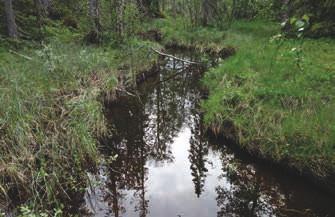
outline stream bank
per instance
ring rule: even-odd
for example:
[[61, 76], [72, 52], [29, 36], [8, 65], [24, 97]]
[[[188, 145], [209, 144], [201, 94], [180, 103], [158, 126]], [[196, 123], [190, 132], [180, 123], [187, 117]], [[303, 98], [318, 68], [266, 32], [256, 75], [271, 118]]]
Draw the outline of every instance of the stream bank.
[[[255, 163], [253, 159], [234, 152], [228, 147], [227, 141], [206, 135], [206, 130], [201, 109], [201, 101], [206, 97], [199, 81], [204, 71], [170, 59], [165, 59], [164, 63], [133, 92], [136, 96], [124, 95], [106, 105], [106, 117], [113, 134], [102, 141], [101, 153], [105, 163], [101, 165], [98, 174], [91, 174], [92, 186], [86, 191], [85, 202], [82, 207], [85, 212], [97, 217], [108, 216], [152, 216], [156, 217], [185, 216], [291, 216], [319, 216], [324, 217], [334, 215], [335, 211], [332, 205], [332, 198], [294, 176], [290, 176], [280, 170], [275, 172], [271, 166]], [[187, 54], [177, 54], [182, 58], [193, 59]]]
[[23, 58], [15, 53], [7, 52], [7, 47], [0, 50], [0, 84], [1, 88], [0, 97], [1, 101], [0, 112], [0, 216], [7, 212], [16, 217], [24, 211], [24, 215], [44, 215], [53, 216], [57, 213], [71, 213], [80, 199], [88, 179], [86, 172], [94, 170], [99, 162], [99, 150], [98, 138], [109, 133], [106, 127], [106, 122], [103, 112], [103, 102], [107, 96], [113, 99], [114, 88], [118, 88], [120, 75], [126, 78], [127, 83], [135, 72], [148, 69], [158, 60], [156, 55], [148, 55], [148, 48], [158, 44], [136, 40], [130, 40], [118, 46], [88, 46], [72, 41], [64, 41], [56, 37], [42, 45], [33, 45], [19, 49], [17, 53], [30, 58]]
[[[209, 97], [202, 106], [205, 111], [205, 121], [208, 127], [216, 134], [222, 134], [234, 141], [238, 148], [265, 162], [274, 164], [300, 176], [304, 177], [324, 191], [334, 193], [335, 187], [335, 152], [334, 144], [335, 132], [333, 127], [335, 123], [333, 112], [335, 91], [334, 86], [335, 70], [333, 66], [329, 66], [328, 61], [335, 62], [334, 43], [331, 39], [292, 39], [282, 38], [277, 41], [272, 36], [279, 32], [279, 27], [261, 21], [247, 22], [240, 21], [233, 24], [226, 35], [225, 43], [238, 48], [236, 54], [218, 66], [209, 70], [203, 79], [204, 83], [209, 89]], [[302, 51], [300, 58], [296, 57], [295, 48]]]

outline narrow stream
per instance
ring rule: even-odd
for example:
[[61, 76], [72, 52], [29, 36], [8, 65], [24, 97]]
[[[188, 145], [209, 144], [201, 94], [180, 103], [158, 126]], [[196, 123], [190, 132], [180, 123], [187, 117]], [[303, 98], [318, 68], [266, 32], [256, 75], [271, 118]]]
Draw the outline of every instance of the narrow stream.
[[[97, 217], [112, 216], [119, 217], [184, 217], [267, 216], [309, 216], [328, 217], [335, 216], [335, 199], [322, 193], [301, 179], [279, 172], [268, 166], [253, 163], [252, 159], [241, 157], [229, 150], [222, 141], [216, 141], [205, 136], [200, 107], [202, 96], [199, 80], [201, 76], [201, 70], [167, 58], [158, 74], [142, 84], [138, 89], [139, 97], [124, 96], [109, 106], [107, 113], [108, 120], [113, 130], [112, 135], [105, 143], [103, 152], [106, 163], [100, 169], [99, 174], [91, 176], [91, 186], [87, 191], [85, 197], [85, 209]], [[112, 159], [116, 153], [116, 158]]]

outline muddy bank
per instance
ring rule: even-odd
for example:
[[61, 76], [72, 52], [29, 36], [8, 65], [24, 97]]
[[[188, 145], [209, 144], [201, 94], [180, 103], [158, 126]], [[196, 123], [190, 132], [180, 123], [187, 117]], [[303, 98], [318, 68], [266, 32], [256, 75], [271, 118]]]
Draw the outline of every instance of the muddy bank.
[[236, 48], [232, 46], [228, 46], [230, 45], [224, 47], [220, 46], [205, 46], [203, 45], [199, 46], [196, 44], [190, 44], [180, 43], [180, 42], [176, 40], [172, 41], [163, 42], [164, 38], [164, 36], [162, 32], [158, 29], [152, 29], [145, 32], [142, 32], [138, 33], [138, 36], [143, 39], [152, 41], [164, 44], [165, 49], [170, 50], [182, 52], [195, 52], [202, 55], [207, 55], [211, 58], [218, 59], [224, 59], [229, 57], [235, 54], [236, 52]]
[[290, 159], [288, 158], [277, 161], [270, 156], [262, 154], [257, 148], [258, 147], [252, 148], [246, 145], [246, 147], [239, 145], [236, 132], [233, 123], [228, 123], [224, 126], [218, 132], [218, 129], [209, 127], [207, 130], [208, 135], [222, 141], [230, 148], [236, 152], [249, 157], [255, 162], [262, 164], [266, 164], [271, 166], [275, 170], [285, 173], [289, 175], [297, 177], [302, 182], [307, 182], [314, 186], [326, 194], [335, 195], [335, 172], [331, 171], [327, 174], [325, 176], [321, 176], [313, 172], [311, 168], [305, 167], [301, 168], [296, 166], [294, 159]]
[[176, 41], [172, 41], [174, 42], [169, 42], [164, 46], [168, 49], [178, 50], [183, 51], [196, 52], [205, 54], [211, 57], [212, 58], [218, 58], [225, 59], [235, 54], [237, 49], [231, 46], [221, 47], [199, 47], [195, 45], [192, 45], [182, 44]]

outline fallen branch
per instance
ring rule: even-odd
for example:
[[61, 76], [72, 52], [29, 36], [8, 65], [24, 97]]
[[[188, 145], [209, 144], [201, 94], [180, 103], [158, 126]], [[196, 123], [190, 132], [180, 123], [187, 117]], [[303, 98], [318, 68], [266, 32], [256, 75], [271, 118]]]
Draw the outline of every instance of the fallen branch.
[[127, 95], [131, 96], [136, 97], [136, 95], [127, 91], [127, 90], [119, 88], [115, 88], [115, 90], [126, 93]]
[[25, 55], [24, 55], [12, 50], [9, 50], [9, 52], [19, 56], [28, 60], [32, 60], [32, 58]]
[[196, 62], [195, 62], [179, 58], [169, 54], [167, 54], [153, 48], [151, 48], [153, 51], [162, 56], [164, 56], [172, 58], [176, 60], [184, 62], [190, 64], [200, 64], [202, 63]]

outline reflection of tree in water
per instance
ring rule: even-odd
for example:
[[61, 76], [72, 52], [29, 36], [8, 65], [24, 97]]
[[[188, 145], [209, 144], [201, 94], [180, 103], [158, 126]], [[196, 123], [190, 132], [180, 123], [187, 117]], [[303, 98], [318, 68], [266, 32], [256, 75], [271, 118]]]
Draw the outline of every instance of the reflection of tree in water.
[[[109, 164], [109, 177], [106, 183], [108, 187], [105, 199], [109, 203], [109, 207], [114, 216], [118, 217], [124, 213], [136, 211], [137, 215], [141, 217], [147, 216], [148, 212], [149, 201], [146, 197], [146, 183], [148, 176], [148, 170], [146, 166], [148, 161], [161, 162], [169, 162], [173, 161], [171, 146], [173, 139], [184, 125], [188, 124], [191, 130], [189, 157], [195, 190], [199, 198], [204, 188], [208, 164], [207, 159], [209, 143], [204, 139], [198, 108], [199, 102], [199, 90], [194, 86], [196, 77], [193, 70], [183, 72], [168, 81], [172, 74], [163, 69], [161, 75], [156, 77], [141, 87], [141, 98], [120, 98], [118, 102], [112, 105], [111, 109], [107, 111], [110, 122], [114, 131], [111, 138], [107, 141], [105, 147], [107, 156], [118, 155], [117, 159]], [[217, 216], [283, 216], [277, 211], [283, 207], [284, 199], [275, 184], [265, 184], [262, 176], [257, 175], [255, 170], [251, 166], [247, 167], [242, 163], [233, 158], [229, 154], [223, 153], [222, 156], [223, 172], [221, 179], [225, 182], [216, 188], [217, 196], [217, 203], [220, 210]], [[211, 145], [211, 149], [221, 152], [220, 148]], [[134, 205], [135, 210], [127, 210], [129, 205]], [[178, 71], [175, 66], [171, 71]]]
[[[207, 175], [206, 174], [208, 170], [206, 167], [207, 160], [206, 158], [208, 154], [208, 143], [204, 136], [202, 122], [200, 117], [197, 111], [198, 103], [196, 103], [194, 108], [191, 109], [193, 116], [192, 114], [193, 119], [190, 123], [191, 129], [190, 148], [189, 153], [189, 159], [191, 164], [190, 168], [192, 177], [193, 177], [192, 181], [194, 182], [195, 192], [198, 197], [200, 196], [204, 189], [205, 181]], [[197, 98], [200, 99], [200, 97]]]
[[147, 145], [151, 147], [150, 154], [150, 158], [156, 162], [169, 161], [173, 161], [170, 145], [173, 141], [189, 114], [190, 113], [189, 108], [190, 98], [192, 94], [191, 90], [194, 80], [192, 77], [192, 73], [186, 69], [184, 72], [179, 74], [170, 80], [171, 74], [178, 73], [174, 63], [172, 61], [170, 70], [162, 70], [161, 74], [152, 82], [150, 82], [143, 86], [144, 92], [150, 92], [147, 90], [152, 90], [150, 94], [141, 98], [141, 99], [146, 101], [145, 109], [147, 114], [149, 115], [145, 132], [145, 140]]
[[[170, 67], [179, 74], [173, 79], [163, 83], [156, 89], [157, 93], [157, 98], [160, 98], [162, 94], [164, 99], [163, 101], [157, 100], [157, 102], [161, 102], [163, 104], [157, 104], [156, 108], [160, 108], [164, 111], [162, 114], [162, 120], [165, 116], [167, 120], [162, 122], [162, 129], [167, 131], [162, 134], [171, 138], [171, 142], [178, 132], [174, 128], [180, 129], [183, 123], [188, 124], [191, 129], [190, 147], [189, 156], [191, 173], [195, 187], [195, 192], [199, 198], [203, 190], [205, 182], [207, 169], [206, 166], [206, 157], [208, 154], [208, 145], [206, 140], [204, 139], [202, 122], [199, 115], [200, 95], [200, 90], [193, 84], [197, 84], [196, 78], [199, 73], [198, 69], [184, 70], [183, 67], [177, 66], [173, 60]], [[180, 74], [180, 68], [184, 71]], [[162, 80], [166, 79], [163, 75]], [[159, 115], [156, 119], [160, 119]], [[158, 123], [156, 127], [160, 127]], [[155, 106], [151, 106], [152, 109]], [[161, 114], [158, 111], [157, 114]]]
[[109, 119], [114, 126], [113, 127], [115, 130], [112, 137], [109, 141], [110, 152], [114, 155], [119, 156], [110, 165], [110, 175], [108, 183], [108, 186], [110, 193], [108, 200], [112, 203], [111, 206], [115, 216], [120, 216], [120, 213], [128, 211], [122, 206], [122, 201], [127, 196], [127, 192], [135, 190], [134, 197], [138, 201], [136, 207], [140, 212], [141, 216], [145, 216], [147, 212], [147, 207], [148, 203], [145, 199], [145, 183], [147, 175], [147, 168], [145, 167], [147, 156], [148, 148], [143, 140], [144, 134], [144, 121], [146, 117], [143, 111], [143, 107], [139, 106], [138, 100], [123, 100], [121, 98], [119, 103], [111, 107]]
[[174, 137], [177, 132], [178, 128], [178, 120], [174, 117], [176, 117], [176, 112], [172, 108], [174, 103], [167, 100], [162, 100], [170, 93], [166, 93], [165, 89], [164, 84], [157, 86], [153, 91], [148, 100], [145, 107], [147, 115], [149, 115], [146, 128], [145, 129], [145, 140], [147, 145], [151, 147], [150, 152], [150, 158], [156, 161], [172, 161], [172, 155], [170, 147]]
[[226, 177], [228, 182], [216, 188], [217, 195], [217, 202], [220, 209], [218, 213], [218, 217], [241, 216], [249, 217], [264, 216], [277, 216], [278, 207], [279, 208], [284, 205], [284, 196], [279, 192], [277, 187], [272, 185], [271, 186], [264, 184], [263, 176], [258, 176], [255, 169], [251, 165], [246, 166], [237, 160], [231, 155], [223, 155], [223, 174], [221, 178]]
[[[133, 201], [135, 204], [135, 211], [138, 212], [140, 217], [145, 217], [148, 212], [148, 202], [146, 195], [145, 183], [147, 179], [147, 174], [146, 161], [151, 160], [157, 163], [162, 162], [172, 162], [173, 158], [170, 146], [189, 113], [190, 96], [191, 97], [189, 90], [191, 86], [192, 78], [192, 73], [182, 73], [174, 79], [161, 82], [172, 74], [162, 70], [161, 75], [152, 79], [152, 81], [145, 84], [141, 87], [141, 98], [120, 98], [118, 102], [112, 105], [107, 115], [114, 131], [106, 146], [110, 155], [118, 155], [117, 159], [110, 164], [110, 175], [108, 183], [109, 195], [105, 198], [109, 201], [115, 217], [127, 211], [123, 204], [125, 200], [128, 200], [131, 192]], [[198, 142], [200, 138], [194, 137], [193, 147], [199, 146]]]

